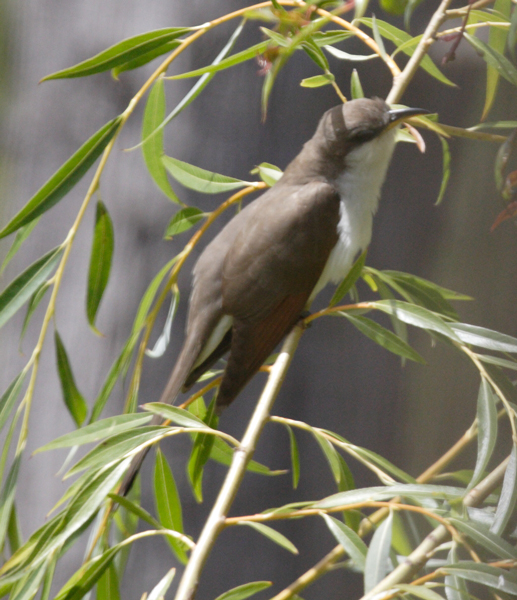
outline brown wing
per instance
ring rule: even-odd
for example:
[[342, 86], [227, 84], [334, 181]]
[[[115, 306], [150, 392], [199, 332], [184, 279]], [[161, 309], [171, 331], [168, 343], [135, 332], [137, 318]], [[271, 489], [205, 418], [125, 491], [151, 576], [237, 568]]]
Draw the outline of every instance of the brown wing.
[[339, 197], [334, 188], [323, 182], [313, 182], [295, 189], [285, 197], [270, 194], [260, 206], [260, 215], [255, 215], [238, 234], [224, 262], [222, 288], [223, 312], [234, 317], [230, 354], [217, 401], [219, 407], [228, 405], [254, 374], [283, 337], [296, 323], [308, 300], [338, 239], [337, 226], [339, 219]]

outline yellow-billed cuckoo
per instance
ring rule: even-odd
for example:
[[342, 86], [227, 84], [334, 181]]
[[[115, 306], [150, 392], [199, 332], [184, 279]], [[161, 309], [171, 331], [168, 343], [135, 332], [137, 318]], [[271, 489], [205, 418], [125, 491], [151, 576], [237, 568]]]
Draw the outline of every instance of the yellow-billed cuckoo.
[[[373, 216], [377, 209], [380, 192], [395, 145], [396, 126], [409, 117], [428, 112], [420, 109], [391, 109], [382, 99], [357, 99], [328, 110], [322, 117], [314, 134], [274, 186], [236, 215], [206, 248], [195, 265], [185, 342], [160, 402], [173, 403], [180, 391], [187, 391], [207, 369], [229, 350], [228, 360], [217, 396], [216, 405], [219, 412], [231, 403], [286, 334], [293, 328], [306, 306], [328, 282], [338, 283], [347, 275], [357, 254], [368, 246], [371, 238]], [[120, 491], [127, 492], [145, 456], [145, 451], [136, 456]]]

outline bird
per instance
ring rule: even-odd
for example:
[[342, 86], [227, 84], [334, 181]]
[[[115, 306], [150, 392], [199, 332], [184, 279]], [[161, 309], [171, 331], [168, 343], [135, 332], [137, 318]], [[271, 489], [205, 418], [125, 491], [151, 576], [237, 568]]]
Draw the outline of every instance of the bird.
[[[346, 276], [358, 254], [366, 249], [371, 239], [373, 217], [378, 207], [380, 193], [395, 146], [397, 128], [406, 119], [429, 112], [418, 108], [392, 108], [381, 98], [362, 98], [349, 101], [326, 111], [321, 118], [314, 134], [286, 169], [276, 184], [234, 216], [202, 252], [193, 270], [193, 278], [184, 344], [160, 400], [164, 403], [173, 403], [179, 394], [191, 388], [203, 373], [228, 352], [227, 361], [216, 398], [216, 411], [219, 415], [234, 400], [286, 334], [293, 328], [316, 295], [329, 283], [338, 283]], [[128, 492], [148, 449], [135, 456], [118, 493]]]

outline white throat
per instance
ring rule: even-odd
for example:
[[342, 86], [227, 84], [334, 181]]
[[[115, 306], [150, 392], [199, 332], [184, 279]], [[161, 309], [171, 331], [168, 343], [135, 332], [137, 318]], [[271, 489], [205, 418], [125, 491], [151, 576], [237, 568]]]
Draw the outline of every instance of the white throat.
[[396, 127], [363, 144], [346, 156], [346, 169], [334, 183], [340, 196], [340, 220], [338, 224], [339, 240], [332, 250], [323, 272], [311, 296], [311, 301], [328, 282], [338, 283], [347, 275], [358, 253], [363, 251], [369, 244], [371, 239], [373, 217], [378, 207], [381, 189], [395, 147]]

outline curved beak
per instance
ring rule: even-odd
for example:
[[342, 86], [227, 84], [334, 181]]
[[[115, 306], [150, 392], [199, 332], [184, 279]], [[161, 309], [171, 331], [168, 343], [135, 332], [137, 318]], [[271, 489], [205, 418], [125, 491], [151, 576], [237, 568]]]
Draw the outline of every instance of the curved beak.
[[395, 109], [389, 109], [389, 123], [387, 128], [390, 129], [400, 123], [406, 120], [411, 117], [421, 115], [428, 114], [431, 112], [425, 109], [415, 108], [399, 108]]

